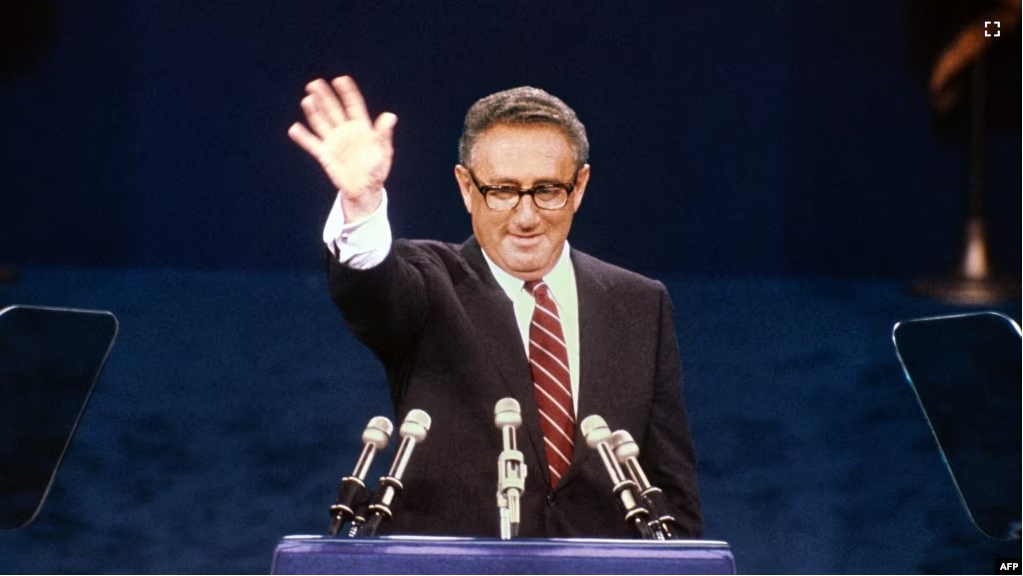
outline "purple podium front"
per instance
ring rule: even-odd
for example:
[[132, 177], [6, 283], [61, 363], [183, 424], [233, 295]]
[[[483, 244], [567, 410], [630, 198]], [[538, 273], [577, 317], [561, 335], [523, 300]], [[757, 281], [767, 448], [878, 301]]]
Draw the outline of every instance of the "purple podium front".
[[735, 574], [735, 563], [729, 544], [720, 541], [700, 540], [651, 541], [583, 539], [516, 539], [507, 541], [479, 538], [413, 537], [395, 536], [357, 539], [312, 536], [289, 536], [280, 541], [276, 549], [271, 574], [621, 574]]

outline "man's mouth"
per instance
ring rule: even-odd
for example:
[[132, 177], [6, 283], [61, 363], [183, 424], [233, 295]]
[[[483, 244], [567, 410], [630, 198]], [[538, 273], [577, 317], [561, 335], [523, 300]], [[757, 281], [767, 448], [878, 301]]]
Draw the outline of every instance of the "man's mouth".
[[513, 245], [523, 248], [529, 248], [537, 246], [543, 239], [543, 234], [522, 235], [512, 234], [509, 237]]

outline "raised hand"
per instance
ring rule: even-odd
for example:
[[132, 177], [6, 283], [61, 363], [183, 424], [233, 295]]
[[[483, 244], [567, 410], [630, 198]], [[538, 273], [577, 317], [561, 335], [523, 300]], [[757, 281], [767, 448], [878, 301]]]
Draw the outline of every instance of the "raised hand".
[[297, 121], [288, 130], [289, 137], [316, 159], [321, 165], [336, 188], [340, 191], [342, 207], [347, 222], [354, 222], [369, 216], [380, 205], [384, 183], [390, 171], [393, 154], [392, 137], [397, 118], [394, 114], [384, 112], [372, 124], [362, 96], [352, 77], [342, 76], [328, 83], [321, 78], [306, 85], [307, 94], [300, 103], [311, 130]]

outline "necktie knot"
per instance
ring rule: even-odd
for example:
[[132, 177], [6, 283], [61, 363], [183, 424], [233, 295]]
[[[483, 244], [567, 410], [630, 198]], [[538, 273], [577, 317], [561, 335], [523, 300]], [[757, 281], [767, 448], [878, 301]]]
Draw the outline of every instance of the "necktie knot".
[[525, 282], [525, 288], [536, 300], [547, 295], [548, 287], [543, 280], [536, 280], [534, 281]]

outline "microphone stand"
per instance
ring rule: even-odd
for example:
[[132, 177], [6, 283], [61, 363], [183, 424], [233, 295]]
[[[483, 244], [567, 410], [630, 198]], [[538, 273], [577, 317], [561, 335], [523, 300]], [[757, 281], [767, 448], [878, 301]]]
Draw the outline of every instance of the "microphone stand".
[[647, 509], [639, 505], [635, 498], [634, 493], [637, 487], [634, 481], [626, 479], [606, 442], [600, 442], [596, 448], [610, 476], [615, 482], [612, 492], [616, 498], [616, 503], [620, 509], [625, 511], [625, 521], [634, 525], [637, 530], [644, 539], [663, 539], [663, 535], [654, 532], [649, 524], [649, 517]]
[[613, 433], [611, 437], [611, 442], [617, 462], [625, 466], [629, 476], [640, 491], [639, 498], [650, 511], [652, 516], [647, 523], [657, 539], [669, 540], [677, 538], [671, 527], [677, 521], [669, 512], [670, 508], [662, 491], [650, 483], [638, 461], [639, 450], [638, 446], [629, 433], [623, 429]]
[[399, 479], [392, 475], [389, 475], [381, 478], [374, 496], [374, 503], [368, 507], [372, 514], [364, 523], [357, 525], [353, 524], [350, 537], [374, 536], [384, 520], [390, 520], [393, 515], [390, 507], [403, 489], [403, 486]]
[[343, 524], [350, 521], [359, 523], [364, 522], [366, 511], [370, 498], [370, 494], [364, 482], [355, 476], [349, 476], [342, 479], [339, 485], [336, 503], [329, 508], [332, 519], [328, 530], [329, 536], [337, 536]]
[[372, 502], [368, 507], [368, 512], [373, 513], [365, 523], [354, 522], [350, 531], [350, 537], [367, 536], [375, 536], [377, 530], [383, 521], [392, 518], [393, 514], [391, 508], [394, 501], [400, 494], [403, 489], [401, 479], [408, 464], [417, 441], [424, 441], [430, 425], [430, 418], [428, 414], [420, 410], [410, 411], [400, 429], [402, 440], [388, 474], [380, 479]]
[[501, 431], [503, 448], [498, 460], [498, 487], [496, 496], [499, 511], [500, 533], [501, 540], [508, 540], [518, 536], [520, 521], [520, 499], [524, 491], [527, 471], [522, 452], [517, 449], [516, 431], [522, 423], [521, 408], [517, 400], [509, 397], [498, 401], [495, 406], [495, 426]]
[[503, 430], [504, 445], [508, 447], [500, 454], [498, 462], [498, 484], [497, 499], [500, 516], [500, 533], [502, 541], [517, 537], [520, 523], [520, 498], [525, 486], [526, 469], [522, 452], [517, 450], [514, 427], [506, 426]]
[[669, 526], [676, 519], [667, 512], [668, 509], [663, 492], [658, 488], [651, 485], [635, 459], [629, 458], [625, 463], [630, 476], [640, 489], [639, 497], [650, 511], [652, 516], [648, 522], [657, 539], [671, 540], [677, 537]]
[[370, 498], [370, 494], [365, 484], [364, 480], [376, 452], [385, 448], [393, 430], [393, 425], [387, 418], [379, 416], [371, 419], [362, 436], [364, 445], [352, 475], [343, 478], [339, 484], [336, 502], [328, 509], [332, 520], [328, 529], [329, 536], [337, 536], [343, 524], [349, 521], [360, 524], [364, 521]]
[[384, 520], [389, 520], [393, 515], [390, 507], [403, 489], [400, 479], [409, 460], [412, 452], [411, 448], [415, 443], [415, 439], [411, 437], [404, 437], [399, 448], [399, 456], [393, 464], [388, 474], [380, 479], [373, 497], [373, 502], [368, 507], [368, 511], [373, 514], [363, 523], [353, 525], [350, 536], [375, 536], [377, 530]]

